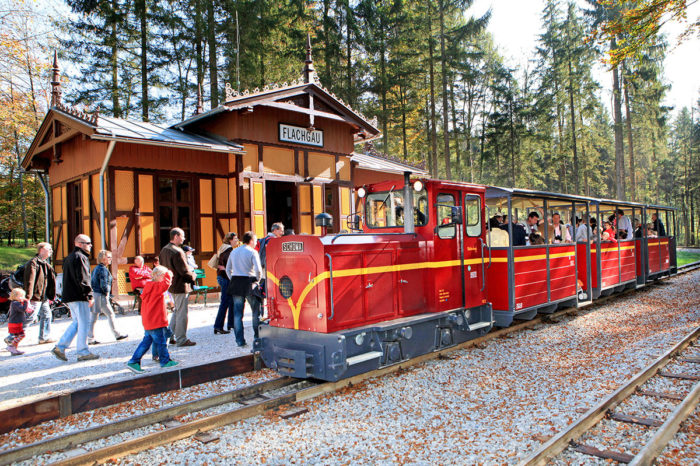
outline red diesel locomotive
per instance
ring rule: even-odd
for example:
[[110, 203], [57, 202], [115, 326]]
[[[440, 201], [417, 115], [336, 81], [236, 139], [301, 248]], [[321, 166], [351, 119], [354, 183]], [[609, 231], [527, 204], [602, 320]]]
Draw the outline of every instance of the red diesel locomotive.
[[[362, 202], [362, 221], [354, 225], [359, 232], [320, 236], [296, 235], [269, 240], [266, 251], [269, 323], [260, 327], [260, 338], [253, 344], [267, 366], [287, 376], [335, 381], [458, 344], [487, 333], [494, 325], [507, 326], [515, 319], [531, 319], [539, 312], [552, 312], [558, 307], [583, 305], [602, 295], [631, 286], [642, 286], [646, 281], [675, 271], [675, 244], [671, 235], [656, 239], [644, 233], [640, 237], [614, 243], [603, 240], [589, 228], [584, 238], [556, 241], [547, 228], [547, 218], [558, 215], [565, 219], [603, 218], [609, 211], [627, 208], [645, 223], [647, 207], [665, 215], [665, 225], [675, 225], [674, 211], [668, 208], [530, 191], [435, 180], [410, 180], [407, 173], [403, 183], [384, 182], [357, 190]], [[509, 244], [492, 247], [488, 218], [505, 211], [510, 219], [521, 220], [531, 212], [539, 210], [545, 245], [516, 245], [513, 239], [513, 225], [508, 225]]]

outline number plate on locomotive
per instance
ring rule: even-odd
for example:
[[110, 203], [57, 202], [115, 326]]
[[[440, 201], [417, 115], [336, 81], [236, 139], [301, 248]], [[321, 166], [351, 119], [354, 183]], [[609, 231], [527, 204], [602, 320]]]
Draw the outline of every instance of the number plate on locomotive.
[[304, 243], [302, 242], [286, 242], [282, 243], [282, 251], [285, 252], [303, 252], [304, 250]]

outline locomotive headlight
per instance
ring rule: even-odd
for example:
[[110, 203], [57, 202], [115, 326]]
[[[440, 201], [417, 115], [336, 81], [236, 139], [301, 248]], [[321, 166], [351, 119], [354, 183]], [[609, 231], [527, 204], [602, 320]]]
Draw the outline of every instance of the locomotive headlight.
[[293, 294], [293, 284], [290, 278], [285, 275], [279, 281], [279, 289], [280, 293], [285, 299], [289, 299]]
[[355, 336], [355, 342], [357, 346], [361, 346], [362, 345], [364, 341], [365, 335], [364, 333], [360, 333]]
[[419, 192], [423, 190], [423, 184], [420, 180], [416, 180], [413, 185], [413, 189], [417, 192]]

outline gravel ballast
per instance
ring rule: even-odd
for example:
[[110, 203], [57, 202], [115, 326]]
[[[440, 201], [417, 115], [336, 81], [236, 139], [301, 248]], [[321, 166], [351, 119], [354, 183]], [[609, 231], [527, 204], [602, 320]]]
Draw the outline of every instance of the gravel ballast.
[[[191, 438], [119, 460], [125, 464], [150, 464], [164, 462], [179, 464], [261, 463], [280, 464], [380, 464], [409, 463], [514, 464], [576, 419], [666, 351], [700, 324], [699, 271], [671, 279], [657, 286], [630, 295], [533, 332], [520, 332], [515, 337], [491, 341], [483, 348], [473, 348], [457, 352], [452, 360], [434, 360], [407, 371], [371, 380], [340, 392], [302, 403], [310, 411], [297, 417], [284, 420], [273, 412], [216, 431], [221, 437], [218, 442], [203, 444]], [[698, 449], [687, 449], [687, 438], [682, 448], [672, 448], [675, 462], [690, 464], [697, 460]], [[629, 433], [622, 447], [635, 448], [649, 435]], [[599, 461], [586, 457], [573, 460], [585, 464], [594, 464]], [[603, 424], [601, 430], [617, 427]]]

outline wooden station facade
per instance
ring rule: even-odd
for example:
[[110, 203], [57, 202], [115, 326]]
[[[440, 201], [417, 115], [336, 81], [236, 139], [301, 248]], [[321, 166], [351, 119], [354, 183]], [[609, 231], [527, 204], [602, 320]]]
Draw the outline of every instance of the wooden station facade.
[[[383, 169], [382, 163], [365, 165], [352, 160], [354, 145], [380, 136], [377, 124], [352, 109], [319, 85], [313, 66], [309, 44], [303, 74], [299, 80], [239, 94], [226, 85], [226, 103], [202, 113], [201, 95], [194, 116], [170, 127], [141, 122], [86, 114], [62, 105], [57, 60], [53, 60], [52, 105], [22, 163], [23, 169], [48, 174], [51, 211], [47, 208], [57, 271], [61, 270], [62, 259], [73, 249], [73, 239], [81, 232], [93, 238], [93, 263], [101, 247], [113, 251], [113, 274], [117, 279], [119, 295], [129, 291], [123, 273], [139, 254], [150, 264], [169, 239], [169, 230], [175, 226], [182, 227], [201, 267], [214, 254], [226, 233], [252, 230], [262, 238], [272, 223], [280, 221], [297, 233], [320, 234], [313, 217], [323, 211], [333, 215], [335, 232], [347, 229], [347, 216], [353, 212], [354, 187], [376, 179], [400, 179], [400, 170]], [[215, 273], [208, 271], [205, 284], [216, 286]], [[100, 193], [100, 179], [104, 190]]]

